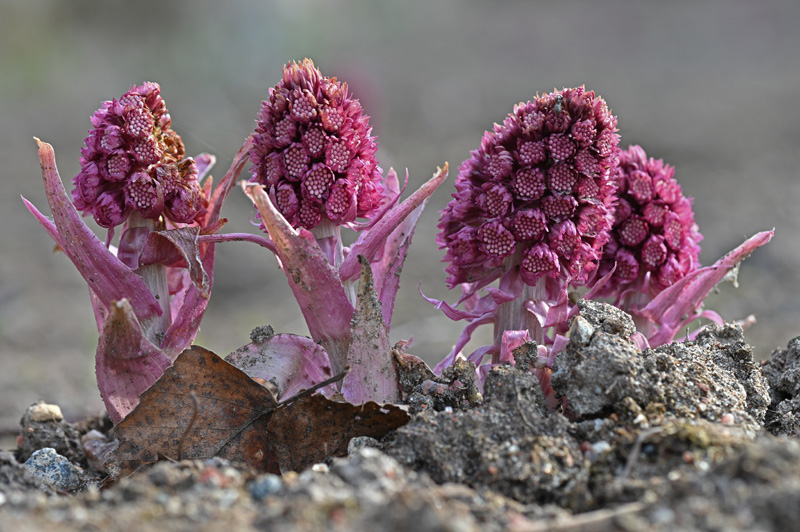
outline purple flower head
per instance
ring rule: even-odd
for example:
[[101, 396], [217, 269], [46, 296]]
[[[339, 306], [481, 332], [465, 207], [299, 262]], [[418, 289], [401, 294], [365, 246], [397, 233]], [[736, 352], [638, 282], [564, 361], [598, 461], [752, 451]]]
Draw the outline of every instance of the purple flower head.
[[92, 214], [96, 222], [103, 227], [112, 228], [124, 222], [134, 210], [146, 219], [157, 219], [162, 215], [173, 222], [190, 223], [207, 206], [207, 200], [197, 181], [197, 168], [192, 158], [186, 158], [182, 140], [171, 128], [171, 119], [160, 93], [160, 87], [157, 83], [147, 82], [140, 86], [134, 86], [119, 99], [104, 102], [91, 118], [93, 127], [81, 151], [81, 172], [73, 179], [74, 187], [72, 195], [76, 208], [85, 214]]
[[690, 272], [699, 268], [700, 242], [702, 238], [695, 223], [691, 200], [685, 197], [674, 177], [674, 168], [654, 158], [649, 158], [640, 146], [632, 146], [620, 153], [620, 162], [616, 175], [619, 201], [616, 207], [610, 240], [606, 246], [599, 274], [606, 275], [616, 263], [616, 268], [604, 289], [606, 294], [618, 295], [630, 289], [649, 291], [653, 295], [670, 286]]
[[596, 268], [611, 227], [615, 186], [613, 175], [617, 159], [616, 121], [603, 100], [581, 86], [537, 97], [534, 101], [517, 105], [503, 123], [484, 135], [481, 145], [461, 167], [452, 200], [442, 212], [438, 242], [446, 251], [450, 286], [494, 279], [510, 266], [518, 266], [523, 281], [532, 287], [543, 276], [559, 277], [583, 283]]
[[338, 225], [354, 222], [357, 217], [372, 218], [384, 201], [380, 167], [375, 158], [377, 146], [368, 121], [358, 101], [349, 96], [346, 84], [322, 75], [310, 59], [285, 65], [282, 81], [271, 90], [268, 101], [263, 102], [254, 137], [254, 147], [251, 152], [252, 180], [265, 186], [281, 214], [296, 228], [312, 229], [324, 219]]

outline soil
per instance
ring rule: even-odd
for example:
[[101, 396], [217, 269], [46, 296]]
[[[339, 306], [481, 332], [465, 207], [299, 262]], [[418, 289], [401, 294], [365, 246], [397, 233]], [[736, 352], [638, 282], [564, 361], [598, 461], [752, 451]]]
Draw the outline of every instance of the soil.
[[[255, 473], [242, 466], [217, 458], [200, 461], [160, 461], [122, 479], [109, 478], [102, 461], [114, 444], [107, 418], [68, 424], [54, 405], [32, 404], [23, 416], [16, 451], [0, 451], [0, 521], [10, 530], [201, 530], [370, 530], [460, 531], [647, 530], [790, 530], [800, 518], [800, 337], [792, 340], [762, 365], [757, 363], [739, 325], [710, 326], [693, 340], [639, 352], [629, 338], [635, 329], [629, 316], [603, 303], [581, 302], [581, 311], [572, 324], [569, 346], [557, 359], [550, 383], [558, 396], [565, 399], [565, 414], [549, 412], [537, 377], [509, 365], [494, 368], [479, 391], [468, 364], [459, 364], [437, 378], [409, 355], [398, 354], [399, 371], [412, 421], [380, 441], [354, 437], [345, 456], [280, 476]], [[22, 462], [41, 460], [42, 448], [52, 448], [65, 459], [58, 482], [45, 484]]]

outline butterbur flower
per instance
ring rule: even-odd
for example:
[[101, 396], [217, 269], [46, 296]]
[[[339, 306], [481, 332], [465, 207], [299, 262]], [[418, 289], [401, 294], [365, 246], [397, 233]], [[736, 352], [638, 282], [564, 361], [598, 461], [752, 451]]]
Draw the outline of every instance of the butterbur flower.
[[[250, 344], [231, 356], [252, 376], [283, 383], [289, 389], [313, 386], [326, 376], [337, 375], [349, 366], [349, 374], [337, 385], [345, 399], [357, 405], [367, 401], [394, 402], [400, 397], [388, 336], [400, 274], [413, 233], [426, 200], [447, 177], [447, 166], [402, 202], [400, 184], [393, 169], [383, 179], [375, 156], [377, 145], [360, 104], [348, 94], [347, 85], [322, 75], [310, 60], [285, 65], [282, 79], [261, 107], [251, 154], [253, 181], [243, 188], [255, 204], [278, 259], [305, 319], [311, 338], [323, 347], [326, 372], [310, 367], [320, 363], [309, 357], [308, 339], [281, 337], [281, 351], [296, 363], [286, 364], [269, 355], [276, 339]], [[341, 236], [341, 226], [359, 233], [353, 245], [345, 248]]]
[[517, 268], [525, 284], [534, 286], [544, 275], [582, 283], [596, 267], [611, 224], [611, 210], [615, 185], [612, 179], [617, 150], [616, 118], [610, 113], [603, 100], [580, 87], [556, 92], [516, 106], [503, 123], [484, 135], [481, 145], [462, 166], [456, 184], [456, 193], [442, 214], [438, 242], [446, 251], [448, 282], [452, 287], [462, 283], [485, 283], [497, 278], [510, 269]]
[[[699, 261], [701, 235], [695, 222], [691, 199], [685, 197], [674, 176], [675, 169], [661, 160], [649, 157], [640, 146], [632, 146], [620, 153], [619, 164], [615, 175], [618, 199], [615, 209], [613, 227], [591, 292], [586, 298], [603, 297], [612, 299], [614, 304], [631, 315], [637, 327], [635, 338], [641, 348], [658, 346], [672, 341], [678, 332], [699, 318], [706, 318], [721, 325], [724, 321], [715, 311], [703, 309], [703, 302], [713, 288], [730, 274], [748, 254], [771, 239], [772, 232], [758, 233], [711, 266], [702, 268]], [[696, 336], [697, 330], [688, 337]], [[745, 326], [750, 320], [742, 321]]]
[[81, 170], [73, 180], [74, 186], [72, 196], [76, 208], [85, 214], [91, 214], [99, 225], [106, 228], [112, 228], [123, 223], [133, 211], [143, 218], [155, 220], [162, 216], [173, 222], [190, 224], [205, 207], [207, 200], [197, 181], [197, 166], [191, 158], [186, 159], [183, 141], [171, 128], [171, 118], [160, 95], [160, 85], [147, 82], [140, 86], [134, 86], [120, 98], [104, 102], [91, 118], [93, 127], [85, 141], [80, 160]]
[[337, 225], [352, 223], [359, 217], [371, 218], [385, 201], [381, 186], [382, 174], [375, 158], [377, 144], [371, 135], [371, 128], [358, 100], [351, 97], [346, 84], [322, 75], [310, 59], [284, 66], [283, 80], [270, 91], [269, 99], [263, 102], [254, 136], [254, 147], [251, 152], [252, 180], [265, 186], [275, 206], [294, 228], [312, 229], [325, 222]]
[[699, 267], [700, 242], [702, 238], [695, 223], [691, 200], [683, 195], [681, 188], [674, 178], [675, 169], [661, 160], [648, 157], [640, 146], [632, 146], [620, 153], [620, 161], [616, 175], [618, 201], [609, 242], [605, 248], [599, 276], [615, 270], [603, 290], [605, 294], [616, 294], [618, 305], [625, 293], [649, 293], [653, 296]]
[[[184, 157], [184, 147], [177, 134], [169, 128], [170, 119], [156, 83], [147, 83], [133, 88], [119, 99], [105, 102], [92, 118], [93, 128], [81, 153], [81, 172], [75, 177], [72, 198], [67, 194], [57, 170], [52, 146], [37, 140], [45, 189], [53, 217], [51, 221], [23, 198], [24, 203], [86, 280], [100, 335], [96, 356], [96, 369], [99, 391], [114, 424], [120, 422], [138, 403], [140, 394], [157, 380], [174, 359], [193, 341], [208, 303], [213, 282], [215, 243], [227, 240], [256, 240], [246, 236], [216, 234], [223, 223], [219, 211], [247, 160], [251, 142], [247, 140], [220, 184], [214, 188], [209, 177], [201, 188], [197, 180], [204, 177], [216, 160], [206, 153], [194, 159]], [[79, 211], [92, 215], [101, 226], [110, 228], [105, 243], [99, 240], [81, 218]], [[117, 249], [111, 246], [114, 227], [123, 224]]]
[[[429, 298], [451, 318], [469, 321], [451, 353], [435, 368], [438, 372], [454, 361], [478, 325], [494, 323], [495, 343], [475, 350], [468, 358], [479, 367], [489, 354], [493, 365], [502, 361], [504, 334], [509, 333], [538, 343], [540, 360], [552, 362], [552, 348], [563, 343], [555, 328], [566, 321], [568, 310], [567, 288], [594, 280], [611, 225], [616, 185], [614, 178], [618, 156], [616, 120], [602, 99], [581, 87], [557, 91], [517, 105], [504, 122], [484, 134], [480, 147], [461, 166], [452, 200], [442, 212], [437, 241], [444, 250], [450, 287], [460, 286], [463, 294], [456, 307]], [[497, 288], [486, 287], [498, 278], [500, 282]], [[478, 290], [486, 288], [486, 295], [478, 297]]]

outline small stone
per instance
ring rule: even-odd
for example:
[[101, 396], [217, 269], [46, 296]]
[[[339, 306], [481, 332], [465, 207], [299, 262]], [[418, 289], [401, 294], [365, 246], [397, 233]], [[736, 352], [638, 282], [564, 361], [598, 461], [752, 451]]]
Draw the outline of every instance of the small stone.
[[595, 331], [594, 327], [582, 316], [578, 315], [574, 319], [569, 331], [569, 337], [572, 342], [580, 346], [584, 346], [590, 344], [591, 338]]
[[735, 418], [733, 414], [729, 413], [726, 413], [721, 416], [720, 421], [722, 424], [727, 425], [731, 425], [735, 424]]
[[63, 420], [63, 413], [58, 405], [43, 403], [37, 403], [32, 405], [28, 409], [28, 417], [30, 421], [42, 423], [44, 422], [53, 421], [58, 422]]
[[251, 331], [250, 336], [251, 341], [255, 344], [260, 344], [265, 342], [271, 339], [274, 335], [274, 329], [269, 325], [264, 326], [260, 326], [255, 328]]
[[352, 438], [348, 444], [348, 448], [347, 451], [348, 455], [352, 455], [356, 453], [360, 450], [367, 447], [376, 448], [380, 448], [380, 443], [374, 438], [367, 436], [361, 436]]
[[277, 493], [283, 487], [283, 482], [279, 476], [272, 474], [267, 474], [250, 483], [248, 488], [251, 495], [256, 501], [261, 501], [268, 496]]
[[58, 491], [69, 492], [75, 491], [80, 488], [83, 483], [80, 475], [81, 469], [73, 464], [66, 458], [56, 453], [55, 449], [49, 448], [43, 448], [33, 453], [31, 457], [22, 465], [45, 485]]
[[326, 464], [322, 463], [319, 463], [312, 465], [311, 470], [318, 473], [329, 473], [329, 468]]

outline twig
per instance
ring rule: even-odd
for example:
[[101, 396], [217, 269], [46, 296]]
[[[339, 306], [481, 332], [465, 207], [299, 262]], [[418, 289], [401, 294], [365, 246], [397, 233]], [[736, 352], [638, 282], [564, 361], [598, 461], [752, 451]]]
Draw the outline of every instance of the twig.
[[343, 371], [336, 375], [311, 387], [311, 388], [303, 390], [295, 395], [278, 403], [277, 407], [287, 405], [301, 398], [312, 394], [319, 389], [343, 379], [350, 372], [350, 367], [346, 366]]
[[664, 430], [664, 427], [653, 427], [640, 433], [637, 438], [631, 452], [628, 457], [625, 467], [619, 477], [621, 479], [627, 478], [630, 474], [641, 452], [641, 448], [645, 439], [649, 438], [649, 437], [659, 433]]
[[194, 411], [192, 417], [189, 422], [180, 439], [177, 448], [177, 460], [180, 461], [183, 459], [183, 446], [186, 438], [193, 426], [197, 420], [199, 412], [199, 401], [197, 396], [195, 392], [191, 390], [190, 394], [189, 394], [193, 402]]
[[591, 511], [566, 518], [557, 518], [537, 521], [516, 526], [510, 526], [508, 531], [515, 532], [581, 532], [590, 531], [597, 532], [618, 530], [612, 521], [621, 516], [638, 513], [644, 510], [648, 506], [640, 501], [621, 505], [616, 508]]

